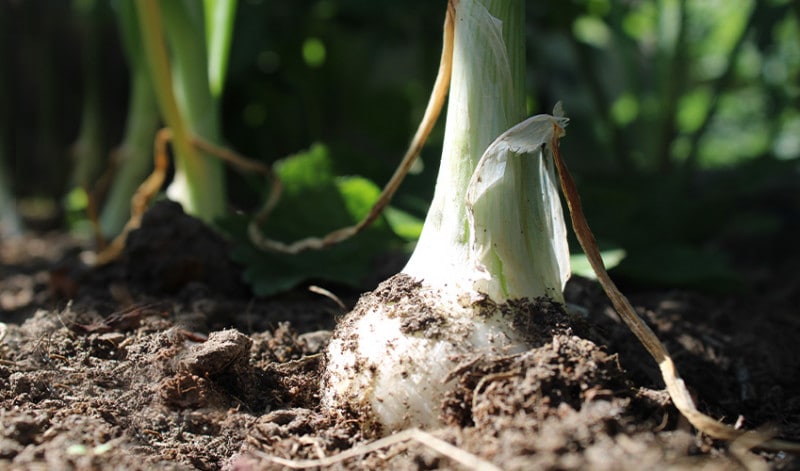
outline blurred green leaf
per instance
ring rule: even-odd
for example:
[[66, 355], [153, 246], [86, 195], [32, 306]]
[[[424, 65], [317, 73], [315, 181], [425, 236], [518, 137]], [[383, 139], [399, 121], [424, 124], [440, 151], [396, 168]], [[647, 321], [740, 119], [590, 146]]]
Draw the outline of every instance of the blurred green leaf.
[[83, 188], [77, 187], [67, 193], [64, 199], [64, 206], [67, 211], [83, 211], [87, 209], [89, 197]]
[[[380, 193], [380, 189], [367, 179], [357, 176], [339, 177], [333, 176], [331, 163], [326, 146], [317, 144], [306, 152], [291, 156], [276, 164], [276, 171], [284, 184], [284, 192], [278, 205], [262, 229], [266, 237], [287, 242], [311, 236], [322, 236], [330, 231], [356, 223], [368, 213]], [[346, 241], [323, 250], [313, 250], [294, 255], [263, 252], [252, 246], [246, 236], [248, 217], [240, 215], [225, 218], [220, 225], [234, 236], [237, 244], [233, 251], [233, 259], [245, 267], [244, 276], [257, 295], [267, 296], [291, 289], [306, 281], [315, 280], [339, 283], [355, 287], [373, 270], [372, 262], [376, 256], [401, 243], [384, 220], [379, 220], [360, 234]]]
[[754, 86], [740, 89], [722, 96], [719, 100], [719, 108], [709, 127], [708, 133], [701, 142], [699, 153], [699, 162], [701, 166], [708, 168], [729, 166], [753, 159], [769, 151], [772, 144], [771, 124], [767, 119], [770, 114], [768, 99], [762, 88]]
[[792, 112], [788, 112], [781, 129], [773, 142], [773, 151], [778, 159], [785, 160], [795, 159], [800, 157], [800, 113]]
[[577, 39], [587, 44], [600, 48], [608, 46], [611, 41], [612, 33], [606, 24], [599, 18], [587, 15], [583, 15], [575, 19], [573, 26], [573, 33]]
[[611, 0], [587, 0], [587, 11], [591, 14], [595, 16], [605, 16], [611, 9]]
[[[589, 262], [585, 254], [582, 253], [578, 254], [572, 254], [570, 257], [570, 264], [572, 273], [590, 279], [597, 279], [596, 275]], [[609, 270], [615, 267], [625, 258], [626, 254], [625, 250], [621, 249], [613, 249], [611, 250], [606, 250], [601, 252], [601, 257], [607, 270]]]
[[639, 104], [635, 95], [629, 92], [625, 92], [618, 98], [614, 102], [611, 107], [611, 115], [614, 121], [618, 126], [623, 127], [629, 124], [635, 120], [639, 112]]
[[320, 67], [324, 64], [326, 55], [326, 49], [324, 43], [319, 38], [309, 37], [304, 42], [302, 48], [302, 53], [304, 60], [309, 67], [314, 68]]
[[390, 206], [385, 209], [384, 216], [392, 229], [397, 235], [409, 241], [416, 241], [421, 234], [424, 221], [414, 216], [409, 213]]
[[631, 252], [612, 272], [612, 276], [619, 276], [641, 285], [678, 287], [700, 289], [708, 291], [727, 292], [742, 287], [742, 280], [732, 268], [726, 256], [722, 253], [680, 244], [654, 245]]
[[640, 2], [632, 5], [630, 9], [624, 17], [622, 23], [622, 30], [632, 38], [641, 41], [653, 41], [658, 21], [658, 13], [654, 2]]
[[706, 87], [698, 87], [683, 96], [680, 101], [677, 116], [679, 128], [683, 133], [692, 133], [698, 130], [703, 123], [707, 114], [711, 100], [711, 91]]

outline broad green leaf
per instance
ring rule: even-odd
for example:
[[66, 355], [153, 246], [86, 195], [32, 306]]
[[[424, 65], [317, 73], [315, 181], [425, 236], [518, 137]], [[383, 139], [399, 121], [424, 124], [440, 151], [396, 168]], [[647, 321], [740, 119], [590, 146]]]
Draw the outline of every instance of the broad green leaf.
[[[380, 193], [380, 189], [367, 179], [357, 176], [337, 177], [332, 174], [330, 158], [326, 147], [317, 144], [306, 152], [291, 156], [276, 165], [276, 170], [284, 185], [282, 199], [261, 230], [269, 238], [288, 242], [311, 236], [321, 236], [333, 230], [353, 224], [367, 214]], [[358, 236], [323, 250], [313, 250], [294, 255], [264, 252], [253, 247], [245, 235], [248, 218], [244, 216], [233, 216], [222, 221], [221, 225], [235, 237], [237, 244], [233, 251], [233, 259], [245, 266], [244, 276], [257, 295], [265, 296], [288, 290], [310, 280], [333, 282], [356, 287], [371, 272], [374, 257], [399, 244], [400, 240], [383, 220], [378, 220]]]

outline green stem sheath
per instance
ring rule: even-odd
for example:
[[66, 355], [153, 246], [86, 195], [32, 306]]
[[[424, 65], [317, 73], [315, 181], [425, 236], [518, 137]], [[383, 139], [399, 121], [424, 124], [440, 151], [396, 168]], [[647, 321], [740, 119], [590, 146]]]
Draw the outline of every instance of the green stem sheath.
[[[524, 73], [525, 69], [525, 47], [524, 2], [517, 0], [462, 0], [451, 2], [455, 13], [455, 30], [452, 75], [441, 164], [433, 200], [415, 251], [403, 272], [437, 286], [451, 287], [458, 291], [489, 295], [495, 303], [514, 298], [548, 296], [558, 301], [563, 301], [559, 279], [557, 256], [548, 222], [539, 220], [546, 197], [541, 183], [547, 180], [541, 158], [521, 158], [517, 155], [506, 159], [503, 180], [490, 191], [474, 213], [475, 227], [471, 229], [468, 220], [466, 201], [468, 186], [482, 156], [494, 140], [525, 117]], [[489, 249], [476, 254], [470, 241], [471, 231], [483, 230], [489, 236], [480, 238], [491, 242]], [[489, 286], [481, 280], [490, 279]]]
[[[209, 89], [205, 57], [206, 51], [203, 31], [202, 16], [189, 7], [193, 4], [177, 0], [173, 1], [141, 0], [137, 4], [142, 37], [158, 103], [165, 122], [172, 131], [175, 154], [175, 175], [168, 191], [169, 196], [183, 205], [186, 212], [210, 223], [224, 212], [225, 205], [224, 170], [220, 161], [198, 151], [191, 145], [191, 135], [198, 135], [211, 142], [217, 142], [219, 138], [217, 108]], [[175, 66], [171, 69], [164, 34], [165, 30], [171, 47], [174, 52]]]
[[140, 184], [147, 176], [149, 169], [152, 168], [153, 136], [158, 128], [159, 121], [158, 110], [150, 81], [145, 70], [134, 70], [132, 75], [129, 110], [123, 141], [117, 149], [115, 157], [118, 161], [119, 167], [100, 216], [100, 224], [103, 234], [109, 236], [118, 234], [130, 217], [131, 198]]

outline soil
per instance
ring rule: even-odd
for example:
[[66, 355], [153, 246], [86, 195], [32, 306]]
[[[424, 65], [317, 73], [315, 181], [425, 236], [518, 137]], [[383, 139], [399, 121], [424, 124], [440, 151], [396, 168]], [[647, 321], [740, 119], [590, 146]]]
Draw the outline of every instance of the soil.
[[[554, 315], [528, 326], [539, 339], [535, 348], [522, 354], [479, 359], [453, 372], [458, 388], [442, 401], [442, 428], [405, 432], [383, 442], [357, 417], [336, 415], [319, 407], [321, 354], [342, 311], [332, 299], [302, 290], [267, 299], [253, 297], [239, 281], [239, 268], [228, 261], [226, 241], [169, 204], [156, 205], [117, 263], [90, 269], [83, 262], [86, 244], [62, 234], [29, 235], [0, 244], [0, 469], [224, 469], [233, 470], [284, 469], [301, 466], [330, 469], [534, 469], [800, 469], [798, 457], [786, 453], [758, 451], [715, 441], [695, 432], [670, 404], [655, 364], [613, 312], [596, 282], [574, 278], [565, 293], [574, 316]], [[746, 428], [769, 426], [785, 439], [800, 440], [800, 355], [795, 354], [800, 327], [800, 279], [793, 269], [798, 261], [784, 258], [769, 267], [749, 266], [751, 290], [718, 297], [679, 289], [629, 293], [634, 306], [667, 345], [702, 410], [723, 421]], [[342, 287], [326, 286], [351, 308], [359, 295]]]

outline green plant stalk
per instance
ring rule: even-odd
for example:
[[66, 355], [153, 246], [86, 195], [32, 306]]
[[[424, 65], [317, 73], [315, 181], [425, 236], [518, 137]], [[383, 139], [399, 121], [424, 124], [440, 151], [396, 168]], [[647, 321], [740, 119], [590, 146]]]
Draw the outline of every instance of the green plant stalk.
[[75, 2], [75, 8], [83, 25], [84, 34], [83, 49], [83, 62], [84, 96], [79, 136], [71, 147], [71, 156], [73, 160], [72, 173], [70, 182], [72, 186], [88, 189], [93, 185], [102, 168], [105, 154], [105, 130], [101, 98], [101, 92], [103, 85], [100, 52], [100, 46], [102, 42], [101, 25], [103, 10], [106, 6], [103, 2], [95, 1], [88, 2]]
[[129, 111], [123, 140], [115, 152], [119, 167], [100, 216], [100, 225], [103, 235], [110, 236], [118, 234], [130, 217], [131, 198], [152, 167], [153, 137], [158, 128], [159, 118], [151, 83], [145, 71], [136, 71], [132, 76]]
[[237, 0], [204, 0], [204, 10], [206, 42], [208, 49], [208, 75], [212, 96], [220, 98], [224, 85], [236, 11]]
[[89, 189], [100, 172], [103, 165], [105, 151], [104, 138], [105, 132], [104, 121], [100, 104], [99, 89], [99, 81], [94, 73], [86, 69], [85, 80], [85, 90], [79, 136], [73, 144], [70, 150], [70, 154], [73, 161], [72, 174], [70, 180], [71, 186]]
[[[173, 53], [173, 84], [178, 105], [191, 131], [196, 135], [211, 143], [218, 144], [220, 140], [218, 101], [212, 96], [208, 74], [207, 49], [205, 45], [205, 31], [202, 4], [193, 0], [162, 0], [161, 4], [167, 41]], [[191, 178], [198, 175], [189, 167], [179, 176], [176, 169], [176, 176], [167, 194], [171, 196], [182, 194], [184, 190], [194, 198], [202, 199], [204, 211], [197, 214], [208, 223], [223, 214], [225, 209], [225, 193], [224, 166], [222, 161], [205, 153], [197, 152], [202, 162], [203, 177], [197, 183]]]
[[664, 91], [662, 95], [662, 121], [655, 151], [656, 159], [655, 163], [660, 171], [666, 174], [672, 169], [673, 165], [671, 154], [671, 144], [676, 137], [678, 128], [677, 115], [679, 99], [684, 90], [689, 68], [687, 37], [688, 21], [687, 0], [679, 0], [678, 5], [678, 29], [671, 57], [668, 64], [668, 73], [663, 74], [663, 83]]
[[0, 237], [11, 236], [16, 236], [22, 234], [22, 224], [20, 219], [16, 210], [15, 200], [9, 184], [9, 179], [6, 166], [4, 160], [4, 142], [2, 134], [0, 134]]
[[[16, 209], [16, 204], [11, 183], [13, 177], [9, 170], [6, 159], [10, 152], [8, 137], [13, 131], [11, 124], [12, 115], [10, 106], [2, 106], [0, 110], [0, 237], [15, 236], [22, 234], [23, 225]], [[10, 103], [9, 65], [11, 61], [9, 57], [10, 50], [8, 47], [10, 34], [7, 27], [8, 19], [8, 5], [0, 5], [0, 103]]]
[[[540, 162], [532, 158], [509, 158], [505, 172], [506, 176], [493, 197], [496, 201], [482, 214], [475, 214], [478, 226], [494, 234], [493, 244], [499, 248], [478, 256], [472, 252], [466, 202], [469, 182], [485, 150], [502, 133], [522, 120], [525, 112], [524, 78], [525, 62], [524, 1], [484, 0], [458, 2], [452, 76], [442, 157], [433, 200], [415, 251], [403, 272], [436, 285], [452, 286], [455, 280], [461, 291], [472, 291], [476, 283], [476, 263], [484, 265], [492, 282], [480, 283], [496, 303], [515, 298], [546, 296], [563, 303], [561, 272], [557, 251], [540, 216], [542, 202], [535, 197], [543, 192], [536, 184], [544, 179]], [[485, 23], [463, 19], [483, 14], [484, 9], [501, 22], [493, 28]], [[500, 227], [486, 227], [485, 221], [489, 215]]]
[[[185, 211], [209, 223], [223, 214], [225, 206], [225, 192], [223, 168], [221, 161], [198, 151], [191, 144], [192, 135], [197, 135], [211, 142], [217, 142], [219, 137], [217, 104], [212, 97], [209, 89], [205, 56], [206, 52], [201, 13], [196, 9], [189, 8], [193, 3], [180, 0], [159, 2], [159, 0], [143, 0], [136, 3], [139, 19], [139, 24], [148, 64], [160, 110], [165, 122], [172, 132], [172, 141], [175, 154], [175, 175], [167, 193], [170, 198], [182, 204]], [[174, 67], [170, 68], [164, 35], [166, 31], [175, 62]]]
[[123, 139], [115, 154], [119, 166], [100, 216], [100, 226], [103, 234], [109, 236], [118, 234], [122, 229], [130, 217], [131, 198], [141, 182], [145, 179], [152, 164], [153, 136], [157, 130], [159, 122], [158, 108], [146, 64], [136, 19], [134, 0], [124, 0], [119, 2], [118, 19], [123, 44], [131, 69], [130, 99], [126, 127]]

